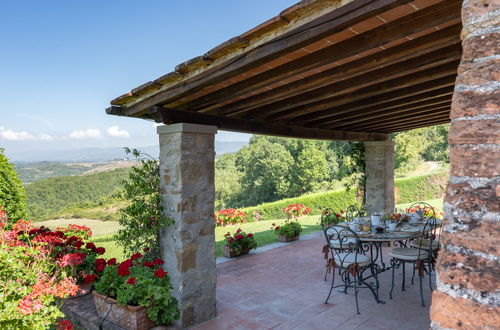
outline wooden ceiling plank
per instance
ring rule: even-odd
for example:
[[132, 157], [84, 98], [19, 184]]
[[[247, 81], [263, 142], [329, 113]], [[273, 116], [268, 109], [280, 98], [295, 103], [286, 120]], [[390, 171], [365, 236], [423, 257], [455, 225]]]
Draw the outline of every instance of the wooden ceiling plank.
[[374, 111], [369, 113], [359, 113], [355, 115], [350, 116], [350, 121], [349, 117], [337, 121], [338, 124], [334, 124], [331, 122], [327, 125], [322, 124], [317, 126], [326, 129], [330, 127], [337, 127], [340, 125], [344, 126], [354, 124], [368, 120], [372, 120], [377, 119], [383, 117], [387, 115], [394, 116], [403, 113], [426, 109], [437, 105], [450, 104], [451, 100], [452, 92], [448, 95], [437, 98], [425, 101], [419, 102], [413, 105], [409, 106], [401, 106], [394, 110], [394, 107], [382, 109], [378, 111]]
[[[205, 108], [210, 108], [222, 102], [259, 90], [264, 87], [286, 79], [292, 76], [296, 76], [322, 66], [363, 52], [367, 50], [375, 49], [392, 41], [403, 38], [416, 30], [423, 31], [435, 25], [435, 13], [430, 10], [426, 12], [415, 12], [416, 20], [422, 17], [418, 23], [409, 24], [409, 19], [405, 17], [333, 45], [322, 49], [318, 51], [268, 70], [244, 80], [228, 86], [189, 102], [176, 108], [183, 110], [201, 111]], [[435, 31], [436, 36], [435, 43], [439, 43], [440, 37], [445, 34], [454, 36], [457, 42], [460, 42], [458, 26], [456, 25], [441, 31]], [[452, 14], [450, 19], [456, 18]], [[401, 48], [401, 44], [395, 47]], [[224, 112], [216, 112], [220, 115]], [[421, 38], [416, 38], [415, 41]]]
[[[418, 72], [408, 73], [408, 76], [404, 76], [360, 89], [348, 94], [336, 95], [332, 97], [327, 97], [320, 100], [296, 107], [284, 109], [279, 113], [264, 117], [269, 121], [288, 120], [300, 120], [302, 116], [330, 108], [337, 102], [342, 104], [377, 95], [386, 93], [407, 87], [419, 84], [436, 79], [446, 77], [452, 75], [456, 75], [456, 71], [458, 66], [459, 61], [452, 61], [437, 68], [432, 68]], [[414, 67], [413, 72], [419, 69]], [[331, 93], [335, 93], [334, 89]]]
[[370, 109], [377, 106], [381, 107], [394, 105], [407, 102], [411, 103], [415, 101], [425, 100], [453, 92], [454, 88], [454, 77], [449, 78], [440, 78], [432, 81], [426, 82], [372, 97], [365, 98], [348, 103], [340, 104], [319, 113], [313, 113], [299, 118], [305, 123], [310, 123], [314, 126], [315, 124], [319, 125], [323, 123], [327, 123], [330, 118], [335, 122], [337, 118], [354, 111], [359, 111], [365, 109]]
[[450, 123], [450, 119], [449, 118], [445, 118], [445, 119], [438, 120], [434, 120], [430, 122], [422, 123], [417, 125], [413, 124], [406, 125], [404, 126], [400, 126], [389, 129], [385, 131], [379, 130], [381, 131], [376, 131], [382, 133], [387, 134], [404, 131], [411, 130], [419, 128], [427, 127], [445, 124]]
[[180, 123], [179, 122], [217, 126], [219, 129], [257, 134], [262, 134], [274, 136], [328, 140], [363, 141], [373, 141], [386, 140], [387, 136], [383, 134], [356, 132], [346, 132], [330, 130], [305, 128], [302, 127], [268, 123], [235, 118], [231, 118], [190, 111], [176, 110], [155, 106], [148, 109], [148, 115], [157, 118], [159, 117], [163, 123], [167, 124]]
[[380, 51], [371, 55], [299, 80], [283, 86], [274, 88], [270, 91], [262, 92], [239, 101], [233, 102], [227, 105], [220, 106], [214, 105], [210, 107], [199, 109], [200, 112], [207, 112], [215, 114], [224, 114], [239, 115], [248, 111], [253, 108], [258, 107], [297, 95], [298, 93], [309, 92], [335, 80], [348, 79], [360, 74], [379, 69], [387, 66], [414, 58], [424, 54], [428, 54], [451, 45], [460, 43], [459, 34], [461, 29], [461, 25], [455, 25], [443, 30], [438, 31], [434, 34], [412, 40], [385, 50], [380, 49]]
[[228, 79], [241, 73], [248, 71], [285, 54], [301, 48], [334, 33], [339, 32], [351, 25], [360, 22], [369, 17], [379, 14], [396, 7], [410, 2], [410, 0], [381, 0], [377, 1], [361, 0], [356, 0], [330, 12], [317, 19], [296, 28], [233, 59], [209, 69], [166, 90], [160, 92], [129, 106], [125, 112], [126, 116], [134, 116], [146, 111], [151, 106], [164, 102], [170, 102], [196, 92], [206, 87]]
[[[381, 127], [403, 123], [408, 122], [416, 122], [416, 123], [427, 120], [427, 119], [447, 114], [449, 116], [451, 104], [444, 106], [436, 107], [431, 109], [427, 109], [421, 112], [408, 114], [405, 116], [400, 116], [394, 119], [389, 119], [366, 122], [357, 125], [353, 125], [349, 126], [354, 130], [359, 131], [371, 130], [375, 130]], [[341, 129], [342, 126], [345, 131], [346, 130], [345, 126], [341, 125], [336, 129]]]

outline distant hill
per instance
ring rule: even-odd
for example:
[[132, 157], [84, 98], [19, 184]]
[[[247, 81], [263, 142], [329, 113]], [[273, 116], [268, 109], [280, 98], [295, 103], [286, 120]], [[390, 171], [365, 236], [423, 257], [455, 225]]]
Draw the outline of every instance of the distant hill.
[[[26, 152], [7, 151], [6, 155], [13, 163], [28, 162], [46, 161], [53, 162], [104, 162], [130, 158], [125, 153], [123, 147], [117, 147], [115, 148], [92, 148], [69, 150], [53, 150], [51, 151], [37, 150]], [[238, 141], [228, 141], [226, 142], [216, 142], [215, 148], [217, 155], [237, 151], [243, 146], [247, 144], [246, 142]], [[137, 147], [141, 152], [145, 152], [153, 157], [158, 157], [159, 151], [159, 146], [153, 146]]]

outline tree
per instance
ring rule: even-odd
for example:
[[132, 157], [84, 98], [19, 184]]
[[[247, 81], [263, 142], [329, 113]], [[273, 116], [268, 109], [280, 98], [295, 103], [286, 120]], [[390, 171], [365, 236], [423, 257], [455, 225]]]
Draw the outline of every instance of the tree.
[[243, 173], [242, 182], [242, 189], [245, 193], [245, 204], [250, 205], [254, 205], [264, 202], [274, 201], [288, 196], [290, 189], [290, 173], [294, 160], [290, 153], [281, 144], [273, 143], [263, 137], [253, 136], [248, 146], [241, 149], [237, 157], [237, 165]]
[[315, 145], [312, 145], [307, 148], [302, 149], [299, 153], [292, 171], [291, 190], [289, 195], [298, 196], [305, 193], [320, 190], [322, 186], [328, 186], [327, 180], [329, 177], [329, 170], [325, 153], [318, 149]]
[[237, 154], [230, 153], [228, 154], [224, 154], [220, 159], [216, 160], [215, 167], [215, 210], [234, 207], [239, 207], [245, 203], [240, 199], [242, 195], [242, 179], [243, 173], [237, 168], [236, 163]]
[[443, 125], [439, 125], [425, 128], [425, 137], [429, 143], [427, 147], [423, 152], [422, 156], [424, 160], [429, 161], [440, 161], [444, 162], [449, 163], [449, 151], [448, 138], [449, 124], [445, 124]]
[[26, 217], [27, 213], [27, 207], [25, 189], [18, 177], [13, 164], [9, 162], [7, 158], [4, 154], [4, 149], [0, 147], [0, 203], [9, 216], [9, 223], [12, 224]]

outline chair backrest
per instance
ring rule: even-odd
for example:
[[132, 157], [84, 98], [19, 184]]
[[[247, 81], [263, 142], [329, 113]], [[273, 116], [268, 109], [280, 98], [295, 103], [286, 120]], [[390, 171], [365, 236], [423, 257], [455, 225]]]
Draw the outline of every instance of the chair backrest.
[[358, 236], [354, 231], [347, 227], [337, 225], [333, 225], [326, 228], [324, 232], [328, 247], [329, 246], [333, 259], [336, 255], [338, 260], [340, 260], [340, 267], [344, 263], [344, 259], [349, 256], [347, 254], [353, 253], [355, 258], [354, 262], [357, 262], [357, 258], [358, 254], [362, 252], [362, 246]]
[[360, 217], [365, 215], [366, 214], [366, 210], [364, 208], [357, 205], [350, 205], [346, 210], [346, 217], [348, 221], [352, 221], [355, 217]]
[[407, 213], [411, 214], [417, 212], [422, 212], [426, 218], [434, 218], [436, 217], [436, 213], [435, 208], [430, 205], [429, 203], [423, 202], [416, 202], [411, 205], [407, 210], [406, 208]]

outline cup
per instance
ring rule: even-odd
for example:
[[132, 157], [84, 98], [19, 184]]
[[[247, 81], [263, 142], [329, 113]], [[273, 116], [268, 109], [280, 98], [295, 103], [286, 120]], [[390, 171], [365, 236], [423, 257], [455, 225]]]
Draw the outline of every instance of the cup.
[[396, 230], [397, 224], [399, 223], [395, 222], [389, 222], [388, 225], [389, 230], [393, 231]]

